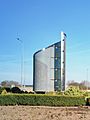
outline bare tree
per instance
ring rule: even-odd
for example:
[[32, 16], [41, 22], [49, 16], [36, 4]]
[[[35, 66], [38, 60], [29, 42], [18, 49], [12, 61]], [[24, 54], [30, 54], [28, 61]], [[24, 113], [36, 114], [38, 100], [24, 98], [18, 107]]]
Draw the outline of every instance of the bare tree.
[[83, 90], [90, 89], [90, 82], [84, 80], [84, 81], [79, 82], [81, 83], [73, 81], [68, 81], [67, 85], [70, 86], [74, 86], [79, 87], [79, 89]]
[[2, 81], [1, 84], [1, 86], [6, 87], [11, 87], [12, 85], [17, 86], [19, 86], [19, 83], [15, 81], [11, 80], [13, 81], [4, 80], [6, 81]]

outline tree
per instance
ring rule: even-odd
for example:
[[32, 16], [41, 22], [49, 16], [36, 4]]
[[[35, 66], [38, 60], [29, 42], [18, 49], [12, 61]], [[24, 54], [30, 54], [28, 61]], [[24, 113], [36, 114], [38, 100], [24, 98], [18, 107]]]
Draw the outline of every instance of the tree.
[[81, 82], [80, 85], [80, 89], [85, 89], [83, 90], [90, 89], [90, 82], [89, 81], [85, 81], [85, 80]]
[[80, 82], [70, 81], [68, 83], [68, 87], [72, 86], [79, 87], [80, 90], [86, 90], [87, 88], [90, 89], [90, 82], [86, 81], [82, 81], [79, 83]]
[[1, 86], [6, 87], [11, 87], [12, 85], [19, 86], [19, 83], [15, 81], [8, 81], [6, 80], [1, 82]]
[[68, 86], [79, 86], [79, 83], [74, 81], [68, 81]]

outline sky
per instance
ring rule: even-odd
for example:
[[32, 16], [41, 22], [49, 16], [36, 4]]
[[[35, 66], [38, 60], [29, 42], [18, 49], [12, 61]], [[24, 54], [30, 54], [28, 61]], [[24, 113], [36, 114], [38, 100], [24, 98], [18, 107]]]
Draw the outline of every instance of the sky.
[[[33, 82], [33, 54], [37, 51], [54, 43], [60, 41], [60, 32], [63, 31], [67, 34], [66, 47], [66, 82], [72, 80], [80, 82], [80, 81], [85, 80], [90, 80], [90, 75], [89, 77], [90, 69], [90, 0], [0, 0], [0, 83], [4, 80], [11, 80], [18, 81], [20, 84], [21, 70], [21, 54], [22, 44], [23, 46], [23, 50], [24, 56], [23, 54], [24, 66], [24, 72], [23, 70], [24, 76], [25, 84], [32, 84]], [[22, 42], [18, 41], [17, 38], [19, 38]]]

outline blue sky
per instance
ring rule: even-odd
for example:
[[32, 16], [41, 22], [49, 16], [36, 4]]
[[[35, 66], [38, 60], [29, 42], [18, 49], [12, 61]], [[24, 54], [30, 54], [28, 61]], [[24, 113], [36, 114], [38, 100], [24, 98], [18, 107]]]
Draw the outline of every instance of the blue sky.
[[63, 31], [67, 34], [67, 42], [66, 48], [67, 46], [66, 61], [66, 68], [67, 74], [66, 72], [67, 80], [67, 81], [72, 80], [79, 81], [86, 80], [87, 78], [87, 68], [88, 70], [88, 80], [90, 80], [90, 75], [89, 77], [90, 69], [90, 0], [37, 0], [0, 0], [0, 82], [4, 80], [14, 80], [20, 82], [20, 64], [21, 46], [20, 42], [15, 38], [19, 37], [23, 42], [24, 46], [24, 70], [25, 80], [26, 84], [32, 84], [32, 72], [33, 74], [32, 67], [32, 61], [33, 53], [40, 49], [60, 40], [60, 32]]

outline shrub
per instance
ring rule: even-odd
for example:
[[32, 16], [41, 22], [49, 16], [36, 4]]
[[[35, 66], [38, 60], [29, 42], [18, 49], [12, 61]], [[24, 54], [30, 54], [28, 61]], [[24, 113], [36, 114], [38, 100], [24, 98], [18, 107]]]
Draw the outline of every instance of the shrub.
[[57, 90], [56, 95], [63, 95], [64, 93], [60, 91], [58, 91]]
[[21, 93], [21, 91], [18, 87], [14, 87], [11, 89], [12, 93]]
[[56, 93], [52, 91], [48, 92], [45, 93], [48, 95], [55, 95]]
[[83, 96], [85, 97], [89, 97], [90, 96], [90, 92], [85, 91], [84, 93], [83, 91]]
[[90, 106], [90, 96], [88, 97], [86, 97], [86, 105]]
[[78, 87], [71, 86], [69, 89], [64, 92], [65, 95], [70, 96], [83, 96], [83, 92], [80, 91]]
[[0, 87], [0, 95], [4, 89], [4, 87]]
[[1, 94], [7, 94], [7, 93], [6, 89], [4, 89]]
[[4, 87], [5, 90], [10, 93], [11, 91], [10, 87]]
[[33, 94], [35, 95], [25, 94], [12, 94], [14, 95], [10, 94], [12, 95], [0, 95], [0, 105], [29, 105], [38, 106], [36, 105], [43, 106], [76, 106], [85, 105], [85, 98], [83, 97], [70, 97], [66, 96], [54, 95], [56, 96], [50, 95], [37, 95]]

